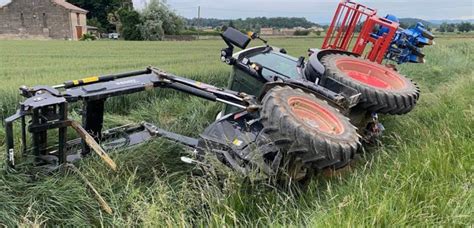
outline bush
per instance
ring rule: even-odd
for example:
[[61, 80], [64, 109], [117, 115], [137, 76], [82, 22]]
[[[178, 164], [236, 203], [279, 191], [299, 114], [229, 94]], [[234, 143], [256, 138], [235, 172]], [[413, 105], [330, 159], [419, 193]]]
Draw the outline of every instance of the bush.
[[140, 27], [141, 32], [142, 36], [145, 40], [152, 41], [159, 41], [164, 39], [164, 34], [165, 34], [162, 26], [163, 24], [161, 21], [147, 20], [146, 19]]
[[85, 33], [85, 35], [84, 33], [80, 39], [80, 41], [92, 41], [97, 39], [98, 38], [94, 35], [90, 33]]
[[458, 30], [461, 32], [468, 32], [472, 30], [472, 26], [471, 23], [467, 22], [463, 22], [459, 24], [458, 25]]
[[294, 32], [294, 35], [297, 36], [308, 36], [310, 32], [309, 30], [298, 30]]

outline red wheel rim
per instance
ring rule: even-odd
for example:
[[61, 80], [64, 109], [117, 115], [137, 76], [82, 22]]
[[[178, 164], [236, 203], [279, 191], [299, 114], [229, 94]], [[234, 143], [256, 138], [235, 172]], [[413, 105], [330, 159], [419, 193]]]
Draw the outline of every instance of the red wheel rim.
[[336, 64], [337, 68], [345, 73], [349, 77], [366, 85], [376, 88], [383, 89], [398, 90], [406, 87], [406, 82], [400, 77], [398, 73], [388, 68], [378, 64], [347, 57], [336, 60]]
[[343, 133], [344, 128], [339, 118], [326, 108], [311, 99], [306, 98], [302, 97], [291, 97], [288, 102], [294, 115], [306, 125], [314, 129], [317, 129], [322, 132], [329, 134], [335, 135], [339, 135]]

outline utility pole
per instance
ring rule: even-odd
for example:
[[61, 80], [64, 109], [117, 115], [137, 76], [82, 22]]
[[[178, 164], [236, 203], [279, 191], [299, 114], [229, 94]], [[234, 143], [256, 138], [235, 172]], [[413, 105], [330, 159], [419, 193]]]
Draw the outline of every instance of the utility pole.
[[200, 38], [200, 22], [201, 12], [201, 8], [202, 7], [198, 6], [198, 16], [197, 27], [198, 41]]

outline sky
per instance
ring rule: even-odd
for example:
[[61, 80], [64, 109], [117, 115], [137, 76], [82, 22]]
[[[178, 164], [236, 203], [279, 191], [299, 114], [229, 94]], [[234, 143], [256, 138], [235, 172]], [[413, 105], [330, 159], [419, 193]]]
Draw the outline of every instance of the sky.
[[[339, 1], [337, 0], [233, 0], [168, 0], [168, 4], [173, 8], [181, 15], [188, 18], [197, 17], [197, 7], [201, 5], [201, 17], [210, 18], [229, 18], [231, 19], [261, 16], [272, 17], [280, 16], [291, 17], [304, 17], [314, 22], [329, 22]], [[388, 13], [394, 14], [400, 17], [413, 17], [430, 20], [437, 19], [474, 19], [474, 0], [387, 0], [355, 0], [358, 2], [379, 10], [379, 15], [385, 15]], [[136, 7], [143, 7], [145, 0], [134, 0]]]
[[[180, 15], [188, 18], [197, 17], [198, 6], [201, 6], [201, 17], [231, 19], [262, 16], [271, 17], [304, 17], [313, 22], [326, 23], [330, 21], [339, 0], [167, 0], [168, 4]], [[358, 2], [379, 10], [379, 15], [383, 16], [389, 13], [393, 14], [399, 17], [410, 17], [431, 20], [458, 19], [474, 19], [474, 0], [386, 0], [356, 0]], [[148, 0], [133, 0], [136, 8], [142, 8]], [[10, 1], [11, 0], [0, 0], [0, 5]]]

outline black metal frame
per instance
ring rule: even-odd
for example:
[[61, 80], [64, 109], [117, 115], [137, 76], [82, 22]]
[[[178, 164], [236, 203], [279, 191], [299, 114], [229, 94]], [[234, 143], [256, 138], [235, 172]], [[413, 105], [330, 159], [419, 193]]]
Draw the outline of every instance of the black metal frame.
[[[68, 159], [67, 149], [77, 144], [77, 140], [67, 142], [67, 130], [72, 120], [68, 120], [68, 103], [83, 102], [82, 126], [97, 142], [101, 142], [113, 135], [110, 130], [104, 136], [103, 127], [104, 104], [108, 98], [147, 90], [155, 88], [170, 88], [216, 102], [220, 102], [252, 112], [258, 111], [259, 107], [255, 97], [245, 94], [216, 87], [200, 82], [169, 74], [158, 69], [150, 67], [143, 71], [114, 75], [110, 75], [73, 81], [52, 87], [46, 86], [39, 86], [31, 88], [21, 87], [21, 94], [27, 98], [21, 105], [17, 113], [5, 120], [7, 138], [6, 143], [8, 166], [15, 168], [15, 151], [13, 125], [15, 121], [21, 119], [22, 143], [22, 151], [25, 155], [29, 150], [26, 138], [27, 131], [32, 134], [33, 155], [38, 158], [45, 158], [51, 160], [51, 156], [57, 157], [59, 165], [74, 159]], [[148, 123], [144, 123], [138, 126], [128, 127], [121, 130], [130, 135], [135, 134], [142, 135], [135, 139], [132, 146], [155, 136], [161, 136], [194, 148], [197, 144], [197, 139], [191, 138], [163, 130]], [[58, 139], [55, 150], [48, 149], [48, 131], [58, 128]], [[90, 147], [82, 140], [81, 156], [90, 154]], [[27, 116], [31, 121], [27, 127], [26, 120]]]

